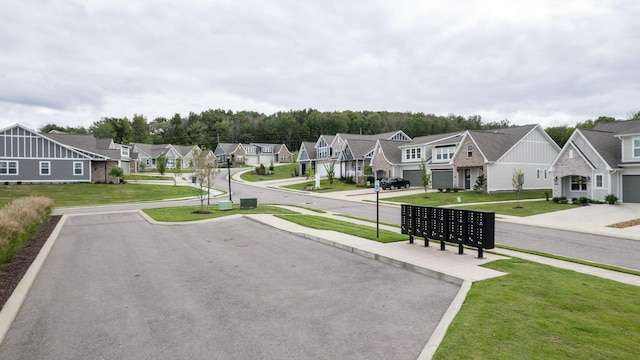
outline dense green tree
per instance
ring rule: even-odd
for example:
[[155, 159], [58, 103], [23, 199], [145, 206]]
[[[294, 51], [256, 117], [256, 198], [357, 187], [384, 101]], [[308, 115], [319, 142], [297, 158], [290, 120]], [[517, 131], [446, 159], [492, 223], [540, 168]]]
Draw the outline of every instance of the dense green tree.
[[570, 137], [575, 129], [576, 128], [564, 126], [559, 126], [555, 127], [549, 127], [544, 129], [550, 137], [561, 147], [563, 147]]
[[99, 138], [112, 138], [117, 143], [128, 143], [132, 133], [131, 122], [126, 118], [109, 118], [105, 117], [98, 121], [94, 122], [92, 126], [89, 129], [90, 133]]
[[150, 127], [148, 123], [146, 118], [142, 115], [134, 114], [131, 125], [131, 142], [138, 143], [147, 143], [150, 138]]

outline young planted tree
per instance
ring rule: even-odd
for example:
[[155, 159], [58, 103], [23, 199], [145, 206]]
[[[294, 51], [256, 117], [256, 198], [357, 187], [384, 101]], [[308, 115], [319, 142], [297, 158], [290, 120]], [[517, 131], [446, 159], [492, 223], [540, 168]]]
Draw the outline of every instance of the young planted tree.
[[330, 184], [333, 184], [333, 182], [335, 178], [335, 161], [333, 161], [328, 164], [324, 164], [324, 167], [327, 173], [327, 177]]
[[163, 154], [156, 159], [156, 167], [161, 176], [163, 176], [166, 171], [167, 167], [168, 160]]
[[514, 189], [517, 193], [517, 198], [518, 202], [517, 203], [517, 208], [520, 208], [520, 195], [522, 191], [524, 182], [524, 173], [519, 169], [515, 169], [514, 172], [512, 179], [512, 184]]
[[210, 152], [203, 148], [202, 150], [194, 149], [193, 173], [196, 178], [196, 188], [198, 192], [198, 196], [201, 203], [201, 207], [199, 213], [208, 213], [209, 211], [204, 208], [205, 199], [208, 199], [211, 186], [214, 184], [215, 175], [217, 175], [220, 170], [215, 166], [215, 162], [213, 158], [207, 156]]
[[427, 171], [426, 162], [424, 158], [421, 158], [420, 168], [421, 172], [422, 187], [423, 187], [426, 195], [427, 191], [431, 184], [431, 174], [427, 173]]

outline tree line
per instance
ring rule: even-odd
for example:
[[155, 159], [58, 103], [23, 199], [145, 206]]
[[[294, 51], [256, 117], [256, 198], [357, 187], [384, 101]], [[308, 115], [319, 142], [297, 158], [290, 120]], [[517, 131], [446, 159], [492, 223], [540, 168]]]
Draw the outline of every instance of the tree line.
[[[43, 133], [55, 130], [73, 134], [91, 134], [100, 138], [112, 138], [117, 144], [137, 143], [187, 145], [195, 144], [214, 150], [218, 143], [284, 143], [292, 151], [297, 150], [303, 141], [316, 141], [320, 135], [341, 133], [374, 134], [402, 130], [412, 138], [428, 135], [467, 130], [487, 130], [513, 126], [507, 119], [496, 122], [483, 122], [479, 114], [466, 117], [454, 114], [444, 115], [405, 112], [361, 111], [322, 112], [314, 109], [294, 110], [266, 115], [262, 113], [247, 111], [234, 112], [229, 110], [211, 109], [198, 113], [190, 112], [186, 117], [176, 113], [172, 118], [158, 117], [150, 121], [143, 115], [135, 113], [132, 119], [107, 117], [100, 119], [87, 128], [81, 126], [75, 127], [62, 127], [55, 124], [48, 124], [39, 129]], [[546, 128], [547, 133], [562, 147], [576, 127], [591, 128], [599, 123], [619, 120], [603, 116], [596, 119], [578, 123], [575, 127], [559, 126]], [[640, 118], [639, 112], [629, 118]]]

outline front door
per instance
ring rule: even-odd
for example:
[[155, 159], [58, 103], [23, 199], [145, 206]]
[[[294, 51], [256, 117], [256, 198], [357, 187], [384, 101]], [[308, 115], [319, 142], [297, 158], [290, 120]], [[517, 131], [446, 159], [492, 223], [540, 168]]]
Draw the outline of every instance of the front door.
[[471, 174], [470, 169], [465, 169], [464, 172], [464, 188], [468, 190], [472, 189], [471, 188]]

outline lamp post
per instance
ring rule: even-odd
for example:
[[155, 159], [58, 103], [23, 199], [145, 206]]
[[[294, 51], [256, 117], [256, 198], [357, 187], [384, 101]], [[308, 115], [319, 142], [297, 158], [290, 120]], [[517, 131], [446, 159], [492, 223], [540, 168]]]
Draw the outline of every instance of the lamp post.
[[229, 193], [229, 201], [232, 202], [231, 184], [231, 174], [230, 172], [231, 162], [230, 158], [227, 158], [228, 174]]

